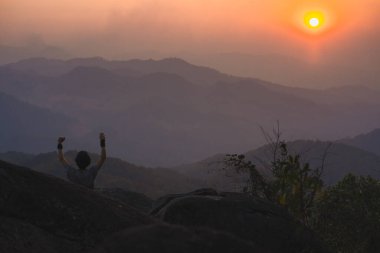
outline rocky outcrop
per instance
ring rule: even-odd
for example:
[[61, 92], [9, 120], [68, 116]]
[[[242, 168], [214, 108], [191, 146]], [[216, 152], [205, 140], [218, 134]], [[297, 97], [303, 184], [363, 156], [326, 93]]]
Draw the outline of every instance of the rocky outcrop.
[[119, 201], [127, 206], [133, 207], [140, 211], [144, 213], [149, 213], [149, 212], [152, 208], [153, 200], [152, 200], [143, 194], [135, 192], [125, 190], [121, 188], [100, 188], [102, 189], [97, 189], [95, 190], [110, 198]]
[[204, 228], [186, 228], [182, 226], [160, 224], [162, 225], [152, 225], [129, 229], [116, 234], [107, 240], [103, 245], [92, 253], [121, 253], [128, 252], [149, 253], [153, 252], [160, 253], [209, 253], [213, 252], [224, 253], [271, 253], [250, 242], [243, 240], [231, 234], [224, 232], [216, 231]]
[[118, 201], [113, 200], [86, 188], [72, 184], [60, 179], [49, 176], [24, 168], [16, 166], [0, 161], [0, 216], [1, 220], [0, 231], [1, 238], [0, 252], [34, 252], [53, 252], [76, 252], [93, 248], [96, 244], [111, 234], [127, 228], [154, 223], [152, 218]]
[[250, 241], [271, 252], [285, 253], [304, 252], [310, 252], [317, 253], [328, 252], [310, 230], [297, 222], [288, 214], [286, 210], [270, 202], [257, 198], [243, 194], [235, 193], [218, 193], [211, 189], [205, 189], [187, 194], [177, 195], [169, 195], [158, 200], [151, 214], [168, 223], [187, 226], [206, 227], [216, 230], [229, 232], [243, 239]]
[[69, 240], [55, 236], [44, 230], [27, 222], [21, 220], [8, 217], [0, 216], [0, 252], [5, 253], [21, 253], [25, 252], [30, 253], [50, 252], [48, 253], [73, 252], [79, 251], [78, 244]]
[[72, 184], [60, 179], [0, 161], [0, 253], [37, 253], [41, 252], [66, 253], [91, 252], [102, 253], [116, 253], [120, 252], [141, 253], [149, 252], [166, 253], [210, 252], [227, 253], [244, 252], [273, 253], [286, 252], [322, 253], [326, 252], [311, 232], [292, 218], [285, 210], [269, 202], [237, 193], [219, 193], [212, 189], [199, 190], [188, 194], [177, 194], [164, 197], [156, 201], [151, 214], [157, 219], [142, 213], [146, 211], [151, 201], [140, 194], [127, 192], [119, 189], [96, 191]]

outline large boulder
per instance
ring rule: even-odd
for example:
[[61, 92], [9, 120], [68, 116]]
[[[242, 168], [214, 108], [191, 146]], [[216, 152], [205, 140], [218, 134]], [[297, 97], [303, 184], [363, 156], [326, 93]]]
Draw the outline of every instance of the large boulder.
[[149, 253], [153, 252], [158, 253], [208, 253], [212, 252], [225, 253], [270, 253], [251, 242], [243, 240], [231, 234], [225, 232], [215, 231], [204, 228], [186, 228], [182, 226], [158, 224], [129, 229], [116, 234], [106, 240], [106, 242], [92, 253], [122, 253], [126, 252], [137, 253]]
[[170, 195], [162, 198], [156, 202], [151, 214], [165, 222], [187, 226], [206, 227], [221, 231], [229, 232], [243, 239], [248, 240], [271, 252], [291, 253], [298, 252], [309, 252], [317, 253], [328, 252], [310, 230], [292, 218], [285, 209], [265, 200], [244, 194], [236, 193], [219, 193], [211, 189], [203, 189], [191, 193], [185, 194]]
[[148, 197], [144, 194], [126, 190], [121, 188], [101, 188], [95, 190], [98, 191], [98, 192], [110, 198], [120, 202], [126, 205], [127, 206], [131, 206], [144, 213], [149, 213], [149, 212], [152, 208], [153, 200]]
[[151, 224], [155, 222], [152, 218], [118, 201], [113, 200], [89, 189], [49, 176], [21, 167], [16, 166], [0, 161], [0, 237], [0, 252], [37, 252], [78, 252], [93, 248], [98, 243], [111, 234], [135, 226]]

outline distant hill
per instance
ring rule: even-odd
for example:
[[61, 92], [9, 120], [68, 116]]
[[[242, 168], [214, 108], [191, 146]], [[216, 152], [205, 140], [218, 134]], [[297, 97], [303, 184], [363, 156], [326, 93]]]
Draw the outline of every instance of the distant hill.
[[[289, 152], [295, 154], [300, 154], [302, 163], [308, 162], [313, 168], [322, 166], [322, 159], [326, 151], [327, 153], [324, 167], [323, 180], [328, 185], [334, 184], [343, 178], [346, 174], [351, 173], [358, 175], [370, 175], [376, 178], [380, 178], [380, 157], [374, 154], [352, 146], [340, 143], [334, 143], [315, 141], [298, 140], [287, 143]], [[247, 180], [246, 175], [238, 175], [230, 170], [225, 170], [226, 166], [223, 162], [225, 158], [225, 154], [219, 154], [196, 163], [181, 166], [174, 168], [183, 174], [202, 181], [202, 187], [212, 187], [224, 190], [237, 190], [241, 189], [241, 184]], [[272, 159], [272, 153], [270, 147], [266, 145], [245, 153], [247, 159], [253, 162], [263, 174], [269, 176], [268, 168]]]
[[66, 58], [70, 56], [66, 51], [61, 48], [49, 45], [47, 45], [42, 42], [39, 43], [33, 43], [28, 45], [22, 46], [12, 46], [4, 45], [0, 44], [0, 56], [1, 54], [0, 64], [6, 64], [12, 62], [18, 61], [30, 57], [34, 57], [41, 56], [53, 58]]
[[380, 155], [380, 129], [376, 129], [368, 133], [359, 135], [352, 138], [348, 138], [340, 140], [340, 142], [354, 146], [370, 152], [372, 152], [378, 155]]
[[[379, 127], [380, 93], [368, 88], [360, 87], [349, 87], [325, 90], [317, 90], [292, 88], [252, 78], [242, 78], [229, 76], [212, 69], [193, 65], [180, 59], [109, 61], [99, 58], [74, 59], [65, 61], [40, 58], [33, 58], [0, 67], [0, 91], [11, 95], [21, 100], [73, 118], [76, 123], [69, 123], [72, 133], [63, 132], [77, 149], [97, 150], [97, 143], [91, 141], [100, 130], [106, 132], [112, 144], [109, 148], [113, 155], [138, 164], [167, 167], [192, 162], [216, 153], [241, 152], [265, 144], [258, 126], [269, 129], [279, 120], [288, 140], [309, 139], [334, 140], [356, 135]], [[48, 150], [36, 150], [40, 152]]]
[[[351, 173], [357, 175], [361, 175], [365, 176], [370, 175], [377, 178], [380, 178], [380, 157], [375, 154], [352, 146], [334, 142], [334, 143], [318, 141], [311, 141], [300, 140], [296, 141], [288, 142], [288, 148], [291, 153], [301, 155], [301, 161], [310, 163], [311, 167], [317, 167], [321, 166], [324, 153], [326, 152], [325, 168], [323, 178], [328, 185], [333, 184], [342, 179], [346, 174]], [[265, 146], [246, 153], [246, 157], [262, 167], [270, 161], [270, 150], [268, 146]]]
[[236, 80], [239, 78], [222, 73], [210, 68], [197, 66], [189, 63], [181, 59], [175, 58], [168, 58], [160, 60], [144, 60], [136, 59], [125, 61], [109, 61], [99, 57], [95, 57], [93, 58], [79, 58], [68, 60], [54, 60], [43, 58], [34, 58], [28, 59], [15, 63], [7, 65], [13, 69], [35, 74], [53, 76], [64, 74], [80, 66], [89, 67], [97, 67], [107, 69], [119, 74], [126, 75], [142, 75], [160, 72], [175, 74], [179, 75], [196, 84], [203, 85], [210, 85], [220, 81], [231, 81]]
[[[345, 64], [313, 62], [295, 57], [291, 57], [287, 55], [277, 54], [258, 54], [254, 55], [238, 53], [221, 53], [219, 54], [211, 54], [201, 58], [188, 56], [188, 58], [205, 65], [214, 67], [224, 72], [231, 73], [238, 76], [250, 76], [294, 87], [318, 87], [323, 88], [348, 85], [352, 86], [357, 85], [365, 85], [377, 87], [379, 75], [377, 69], [377, 64], [373, 64], [373, 66], [364, 68], [360, 66], [348, 66]], [[376, 54], [375, 51], [370, 53]]]
[[[292, 88], [285, 86], [269, 83], [268, 82], [267, 86], [272, 89], [278, 91], [289, 94], [292, 94], [314, 102], [319, 104], [339, 106], [362, 105], [375, 105], [379, 104], [380, 90], [365, 85], [359, 86], [349, 86], [349, 85], [338, 87], [323, 89]], [[351, 106], [350, 109], [354, 109]]]
[[51, 110], [39, 107], [19, 100], [9, 95], [0, 92], [0, 115], [1, 119], [0, 130], [0, 151], [15, 150], [26, 152], [46, 151], [51, 149], [51, 144], [57, 137], [63, 133], [71, 134], [72, 129], [70, 128], [76, 124], [75, 120], [61, 113], [53, 112]]
[[[99, 173], [95, 183], [95, 188], [121, 188], [136, 192], [142, 193], [152, 198], [156, 198], [163, 195], [169, 194], [174, 192], [178, 193], [191, 191], [195, 190], [199, 186], [199, 182], [170, 169], [160, 168], [148, 168], [134, 165], [116, 158], [107, 158], [106, 163]], [[29, 167], [39, 172], [55, 176], [66, 180], [66, 175], [65, 170], [58, 160], [55, 152], [36, 155], [15, 152], [0, 153], [0, 160], [23, 166]], [[74, 159], [77, 152], [71, 151], [66, 154], [67, 158], [75, 164]], [[94, 163], [99, 158], [98, 155], [90, 154]]]

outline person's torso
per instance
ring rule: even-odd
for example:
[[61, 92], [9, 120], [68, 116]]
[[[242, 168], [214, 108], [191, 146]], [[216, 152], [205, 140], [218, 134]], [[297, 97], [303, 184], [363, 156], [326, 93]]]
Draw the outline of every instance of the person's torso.
[[67, 177], [71, 182], [82, 185], [89, 188], [94, 188], [94, 183], [96, 176], [96, 170], [95, 166], [93, 166], [88, 169], [82, 170], [74, 168], [70, 166], [67, 171]]

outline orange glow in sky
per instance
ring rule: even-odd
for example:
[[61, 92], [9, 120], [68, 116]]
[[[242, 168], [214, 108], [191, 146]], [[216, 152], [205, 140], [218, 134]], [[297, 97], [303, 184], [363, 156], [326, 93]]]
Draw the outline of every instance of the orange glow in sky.
[[365, 32], [372, 36], [376, 35], [379, 28], [369, 19], [374, 18], [379, 7], [379, 0], [264, 0], [162, 0], [158, 1], [146, 0], [53, 0], [17, 0], [0, 0], [0, 29], [2, 33], [0, 44], [23, 44], [30, 37], [40, 37], [46, 43], [66, 48], [70, 51], [95, 55], [100, 54], [120, 56], [122, 52], [158, 51], [163, 55], [174, 55], [178, 52], [188, 51], [203, 54], [211, 52], [242, 52], [252, 54], [279, 53], [303, 57], [312, 44], [327, 48], [333, 52], [342, 45], [357, 45], [356, 39]]
[[304, 18], [304, 21], [307, 27], [316, 30], [314, 29], [322, 28], [325, 22], [324, 16], [322, 12], [312, 11], [306, 14]]
[[304, 5], [299, 7], [295, 7], [293, 13], [292, 22], [292, 26], [302, 33], [306, 35], [312, 35], [313, 37], [317, 36], [328, 35], [328, 33], [334, 29], [338, 29], [338, 22], [337, 17], [342, 15], [342, 13], [339, 13], [339, 9], [332, 8], [335, 6], [323, 6], [314, 4], [312, 5]]

